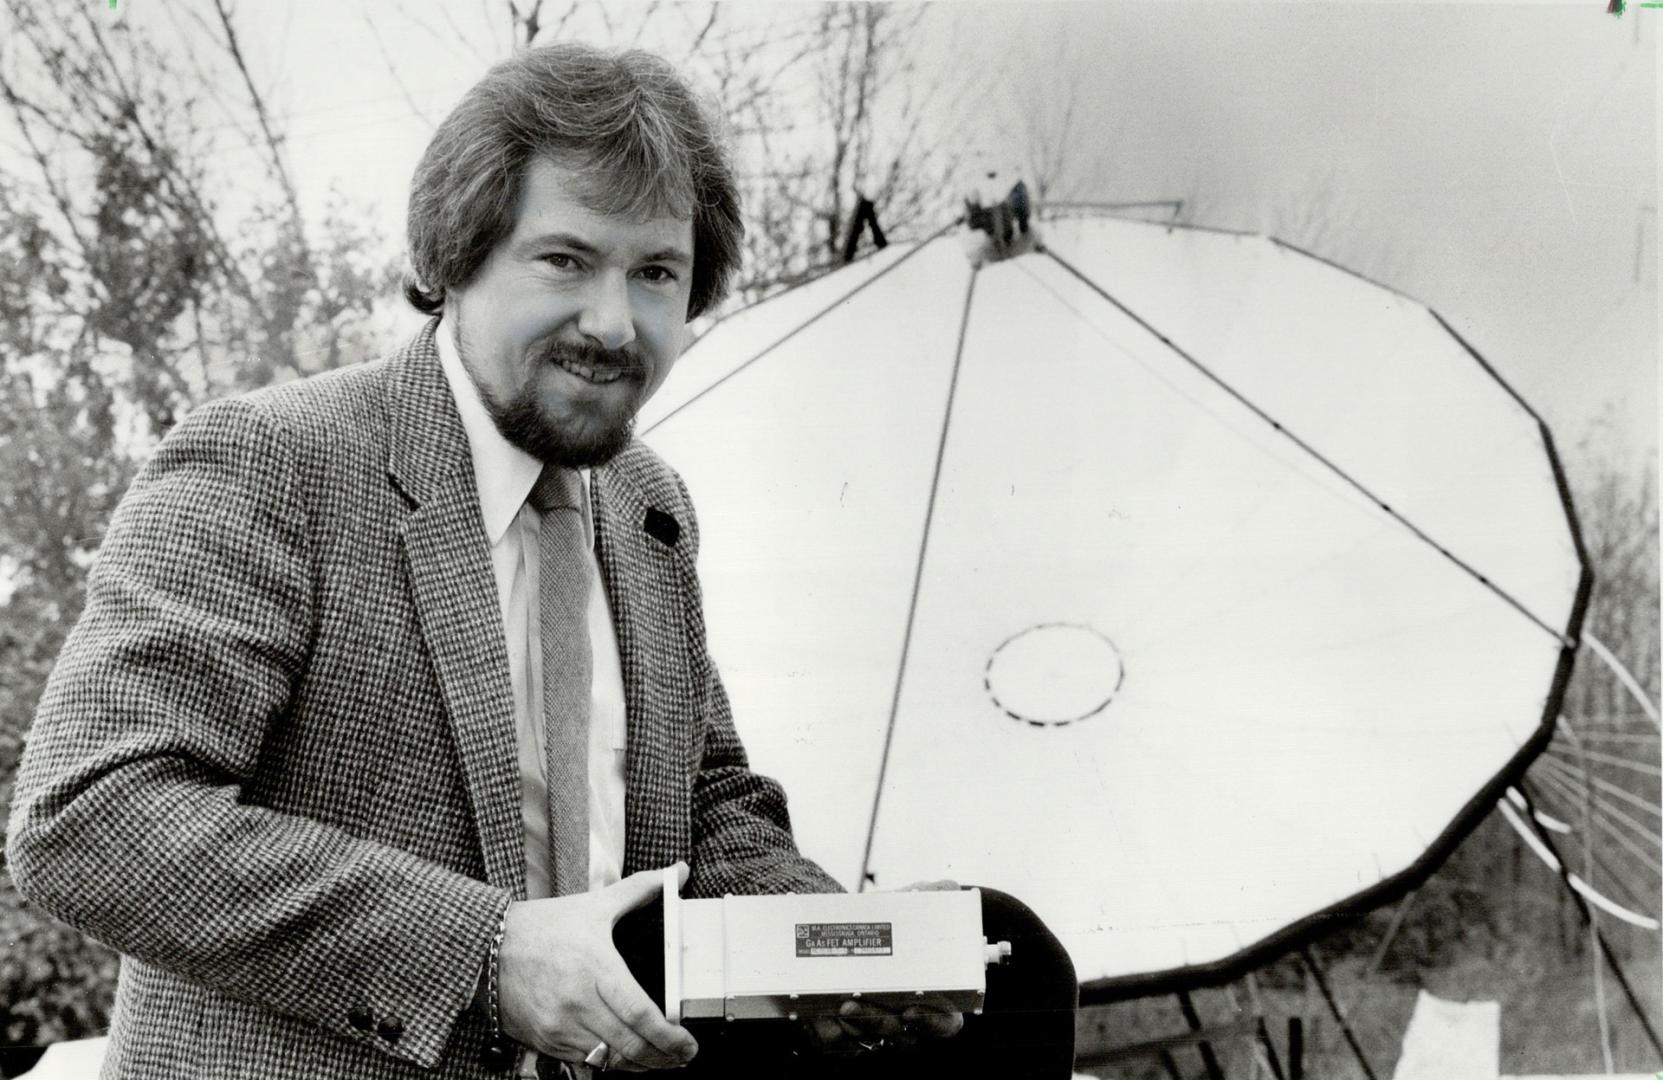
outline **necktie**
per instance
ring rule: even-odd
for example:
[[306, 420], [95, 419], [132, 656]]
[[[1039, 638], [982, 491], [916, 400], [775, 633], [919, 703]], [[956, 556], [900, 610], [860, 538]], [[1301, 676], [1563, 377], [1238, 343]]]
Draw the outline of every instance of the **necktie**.
[[540, 627], [543, 680], [543, 707], [552, 895], [561, 896], [584, 892], [588, 887], [588, 741], [592, 662], [587, 620], [590, 576], [578, 472], [546, 465], [529, 498], [539, 513]]

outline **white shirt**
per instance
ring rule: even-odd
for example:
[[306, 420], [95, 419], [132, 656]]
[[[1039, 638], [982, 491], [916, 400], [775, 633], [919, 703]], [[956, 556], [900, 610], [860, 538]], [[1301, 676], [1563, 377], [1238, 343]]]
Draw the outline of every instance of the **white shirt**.
[[[538, 594], [540, 581], [538, 539], [540, 516], [526, 501], [541, 471], [541, 461], [505, 440], [489, 415], [463, 364], [449, 324], [441, 322], [436, 337], [441, 363], [468, 440], [506, 640], [516, 728], [528, 899], [540, 899], [551, 895], [548, 856], [548, 808], [545, 772], [541, 642]], [[590, 593], [587, 612], [593, 667], [589, 737], [589, 889], [600, 889], [621, 879], [625, 837], [626, 709], [619, 651], [609, 603], [594, 552], [594, 529], [588, 470], [584, 470], [582, 519], [589, 542]]]

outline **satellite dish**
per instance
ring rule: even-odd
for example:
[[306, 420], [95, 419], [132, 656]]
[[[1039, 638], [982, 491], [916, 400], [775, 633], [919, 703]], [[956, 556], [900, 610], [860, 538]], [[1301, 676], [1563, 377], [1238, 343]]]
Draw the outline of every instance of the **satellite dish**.
[[1550, 739], [1586, 603], [1588, 575], [1552, 443], [1542, 423], [1432, 311], [1398, 294], [1268, 238], [1096, 218], [1047, 222], [1044, 249], [974, 268], [957, 235], [899, 246], [722, 320], [685, 355], [641, 417], [646, 439], [683, 473], [700, 508], [709, 637], [755, 767], [784, 782], [801, 846], [851, 889], [946, 877], [1022, 895], [1066, 942], [1087, 992], [1131, 993], [1231, 976], [1321, 927], [1324, 916], [1391, 899], [1426, 876]]

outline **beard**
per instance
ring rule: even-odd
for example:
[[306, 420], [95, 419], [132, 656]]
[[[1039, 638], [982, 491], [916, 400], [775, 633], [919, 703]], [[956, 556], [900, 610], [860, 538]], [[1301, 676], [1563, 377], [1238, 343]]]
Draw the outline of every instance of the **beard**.
[[[645, 376], [643, 362], [626, 350], [610, 350], [594, 344], [551, 341], [530, 355], [531, 376], [522, 382], [512, 396], [503, 400], [475, 380], [483, 404], [499, 431], [510, 443], [548, 465], [576, 469], [603, 465], [625, 449], [633, 437], [635, 414]], [[565, 423], [548, 412], [540, 395], [538, 373], [558, 360], [583, 365], [599, 371], [621, 371], [619, 379], [637, 387], [637, 400], [615, 418], [605, 418], [598, 425], [596, 416], [570, 416]]]

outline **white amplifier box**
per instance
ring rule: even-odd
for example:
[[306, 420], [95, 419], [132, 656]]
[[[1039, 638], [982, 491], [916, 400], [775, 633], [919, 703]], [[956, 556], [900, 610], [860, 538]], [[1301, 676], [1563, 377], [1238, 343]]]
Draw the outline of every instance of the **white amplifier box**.
[[881, 892], [854, 894], [796, 894], [685, 900], [679, 897], [675, 871], [669, 868], [664, 877], [665, 1012], [671, 1022], [704, 1018], [747, 1019], [808, 1017], [835, 1013], [845, 1000], [864, 1000], [897, 1010], [920, 1003], [979, 1014], [985, 996], [987, 964], [1001, 962], [1011, 954], [1009, 942], [989, 944], [983, 935], [979, 890]]

